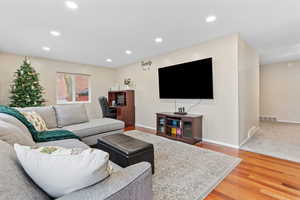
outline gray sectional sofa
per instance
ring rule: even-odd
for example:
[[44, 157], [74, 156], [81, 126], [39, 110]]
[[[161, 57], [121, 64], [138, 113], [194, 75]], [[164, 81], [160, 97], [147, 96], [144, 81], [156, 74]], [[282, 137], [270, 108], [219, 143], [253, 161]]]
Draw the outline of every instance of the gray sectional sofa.
[[[84, 105], [61, 105], [54, 106], [27, 108], [17, 109], [20, 111], [34, 111], [41, 115], [45, 121], [49, 129], [58, 129], [63, 128], [71, 131], [81, 138], [82, 141], [74, 139], [70, 139], [54, 141], [42, 143], [35, 143], [26, 127], [19, 121], [15, 118], [9, 115], [0, 113], [0, 200], [47, 200], [51, 198], [44, 193], [41, 189], [37, 187], [25, 173], [19, 164], [12, 146], [13, 143], [18, 143], [26, 145], [47, 146], [60, 146], [70, 148], [86, 148], [97, 143], [97, 139], [104, 135], [119, 133], [123, 132], [124, 123], [120, 121], [106, 118], [96, 119], [89, 119], [86, 111]], [[152, 181], [151, 164], [143, 162], [126, 168], [122, 168], [114, 163], [111, 163], [114, 170], [111, 176], [99, 183], [90, 187], [80, 190], [59, 198], [59, 200], [153, 200], [152, 185]]]
[[23, 108], [16, 108], [20, 111], [35, 111], [45, 120], [46, 124], [49, 129], [65, 129], [71, 131], [78, 136], [79, 136], [84, 143], [91, 146], [96, 144], [98, 138], [104, 135], [118, 133], [122, 133], [124, 128], [124, 122], [118, 120], [107, 118], [89, 119], [85, 106], [82, 104], [74, 104], [70, 105], [62, 105], [41, 107]]

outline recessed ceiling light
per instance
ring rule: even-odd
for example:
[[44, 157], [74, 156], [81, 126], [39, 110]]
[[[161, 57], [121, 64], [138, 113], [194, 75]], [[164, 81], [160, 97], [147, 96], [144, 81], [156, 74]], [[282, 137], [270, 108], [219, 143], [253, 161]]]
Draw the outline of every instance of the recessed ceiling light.
[[49, 47], [45, 46], [41, 48], [45, 51], [50, 51], [51, 49]]
[[61, 35], [61, 33], [57, 31], [53, 30], [49, 32], [51, 33], [50, 34], [56, 37]]
[[75, 10], [79, 8], [78, 4], [73, 1], [65, 1], [65, 6], [69, 8], [70, 9]]
[[206, 17], [206, 22], [209, 23], [217, 21], [216, 20], [216, 16], [215, 15], [211, 15]]
[[158, 38], [155, 38], [155, 42], [158, 43], [162, 43], [163, 41], [164, 40], [160, 37], [156, 37]]
[[106, 58], [106, 62], [112, 62], [112, 59], [108, 58], [107, 60]]
[[129, 55], [133, 53], [132, 52], [131, 50], [126, 50], [125, 53]]

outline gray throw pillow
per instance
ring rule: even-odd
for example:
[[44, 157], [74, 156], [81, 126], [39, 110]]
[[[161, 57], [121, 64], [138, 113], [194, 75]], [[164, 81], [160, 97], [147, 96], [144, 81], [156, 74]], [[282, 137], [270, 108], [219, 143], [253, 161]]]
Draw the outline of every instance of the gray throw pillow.
[[65, 126], [76, 124], [87, 122], [89, 121], [87, 114], [87, 112], [85, 106], [82, 104], [74, 104], [70, 105], [60, 105], [54, 106], [54, 108], [56, 112], [57, 123], [59, 128], [61, 128]]

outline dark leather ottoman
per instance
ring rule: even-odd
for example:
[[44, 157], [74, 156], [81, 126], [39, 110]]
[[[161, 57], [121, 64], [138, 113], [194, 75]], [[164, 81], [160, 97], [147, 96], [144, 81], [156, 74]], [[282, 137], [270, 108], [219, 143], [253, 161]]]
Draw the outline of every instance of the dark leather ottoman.
[[123, 134], [115, 134], [111, 135], [105, 136], [99, 139], [97, 144], [96, 148], [100, 149], [109, 153], [111, 161], [117, 164], [122, 167], [126, 167], [140, 162], [145, 161], [151, 163], [152, 167], [152, 172], [154, 175], [154, 152], [153, 145]]

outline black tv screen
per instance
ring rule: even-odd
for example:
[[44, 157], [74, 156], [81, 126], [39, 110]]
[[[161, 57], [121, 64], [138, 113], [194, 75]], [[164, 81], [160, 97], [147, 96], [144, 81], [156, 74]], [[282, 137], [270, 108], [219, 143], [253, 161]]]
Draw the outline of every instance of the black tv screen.
[[206, 58], [208, 59], [199, 60], [167, 67], [159, 68], [159, 94], [161, 99], [213, 99], [213, 75], [212, 58]]

